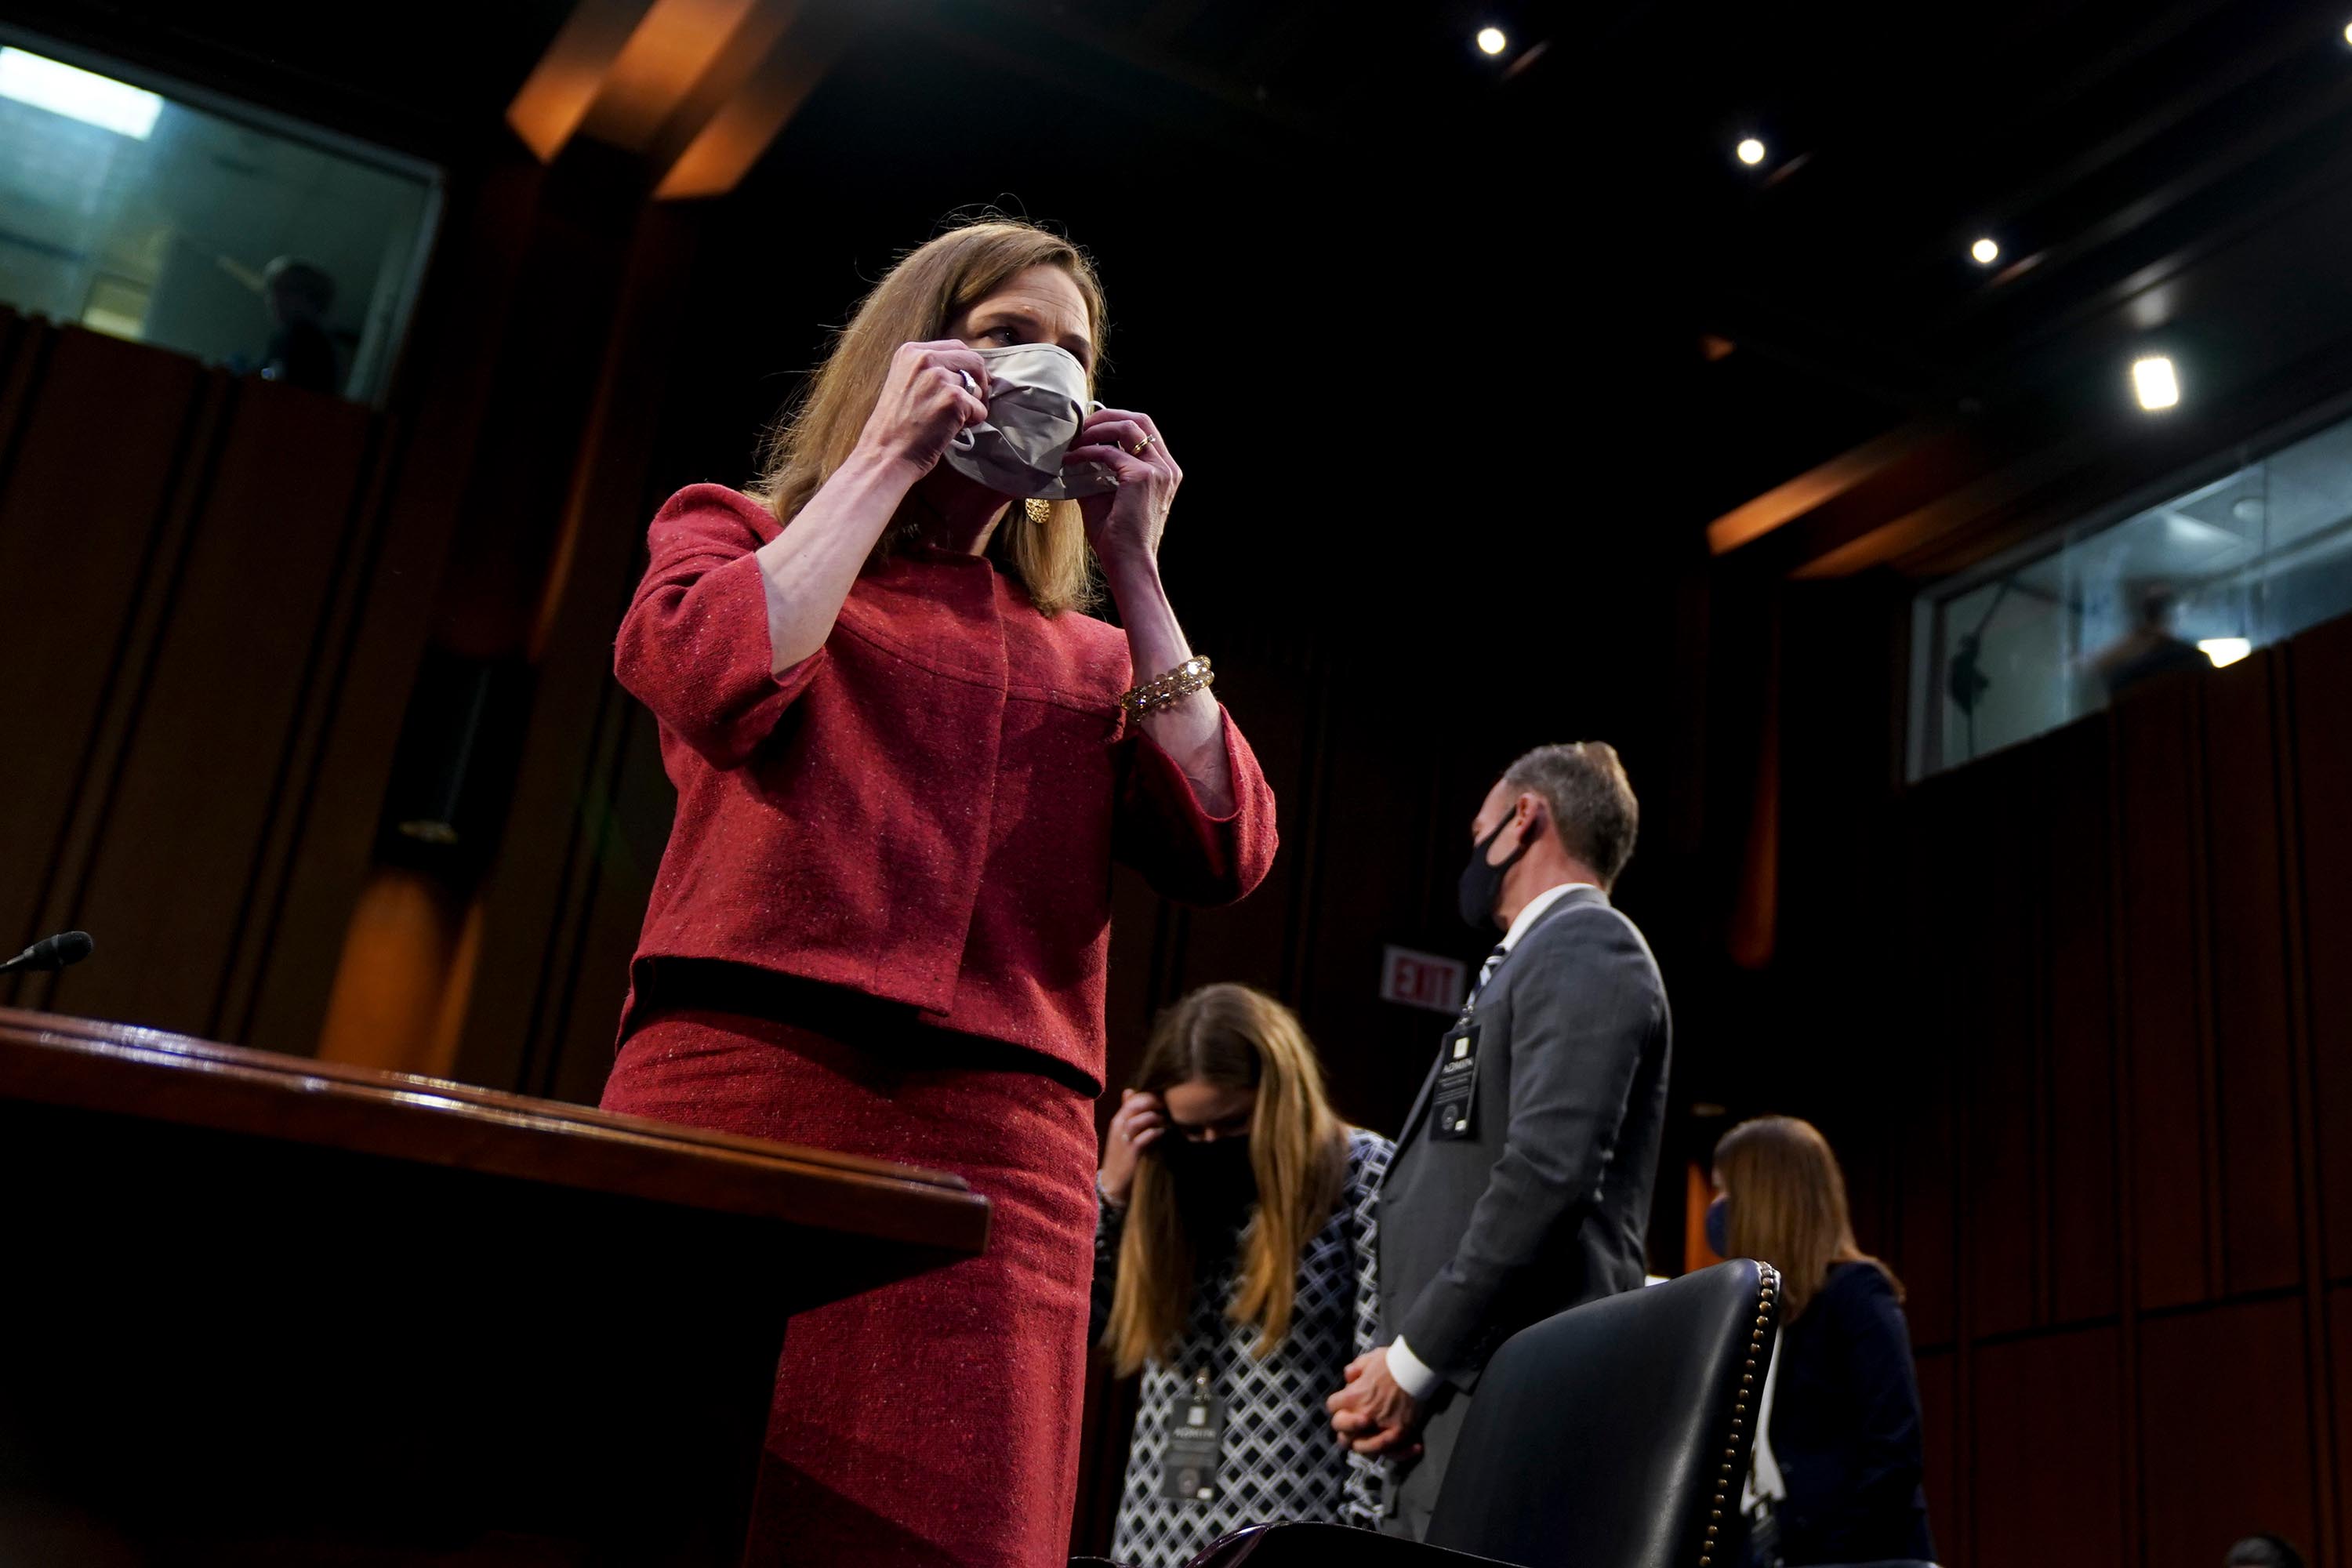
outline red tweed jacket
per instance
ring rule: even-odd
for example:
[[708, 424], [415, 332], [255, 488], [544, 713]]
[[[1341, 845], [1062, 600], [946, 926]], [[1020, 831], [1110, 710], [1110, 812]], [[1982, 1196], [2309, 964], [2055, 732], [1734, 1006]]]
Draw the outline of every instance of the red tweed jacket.
[[1123, 724], [1116, 698], [1134, 682], [1124, 635], [1076, 612], [1044, 617], [1016, 584], [981, 557], [916, 548], [858, 579], [824, 649], [778, 677], [772, 673], [763, 584], [753, 552], [781, 531], [764, 506], [723, 486], [695, 485], [671, 498], [650, 526], [651, 563], [616, 638], [616, 676], [655, 715], [678, 805], [633, 963], [632, 1012], [650, 961], [673, 958], [730, 961], [908, 1005], [944, 1028], [1040, 1051], [1101, 1087], [1111, 865], [1124, 861], [1167, 896], [1200, 905], [1238, 900], [1263, 880], [1276, 849], [1274, 800], [1253, 753], [1229, 718], [1223, 731], [1237, 802], [1231, 816], [1211, 817], [1166, 752]]

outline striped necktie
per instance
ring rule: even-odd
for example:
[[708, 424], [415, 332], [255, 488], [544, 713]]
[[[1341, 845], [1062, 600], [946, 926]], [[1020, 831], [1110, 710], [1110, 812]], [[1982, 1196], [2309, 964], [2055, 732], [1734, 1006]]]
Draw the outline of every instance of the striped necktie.
[[1496, 970], [1509, 952], [1507, 943], [1498, 943], [1485, 960], [1463, 1007], [1463, 1016], [1466, 1017]]

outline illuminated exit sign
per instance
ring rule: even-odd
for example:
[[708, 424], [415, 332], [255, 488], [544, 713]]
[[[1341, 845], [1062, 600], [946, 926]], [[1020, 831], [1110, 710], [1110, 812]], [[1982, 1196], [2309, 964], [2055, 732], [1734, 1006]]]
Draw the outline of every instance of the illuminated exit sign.
[[1461, 961], [1393, 946], [1384, 947], [1381, 995], [1383, 1000], [1449, 1014], [1459, 1009], [1464, 997], [1467, 974], [1466, 965]]

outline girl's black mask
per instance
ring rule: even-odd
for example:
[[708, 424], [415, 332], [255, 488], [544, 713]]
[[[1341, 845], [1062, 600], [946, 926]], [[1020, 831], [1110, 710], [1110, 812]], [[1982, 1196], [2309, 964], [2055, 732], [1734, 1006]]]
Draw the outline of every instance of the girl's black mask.
[[1465, 921], [1475, 929], [1490, 929], [1506, 872], [1528, 853], [1532, 842], [1534, 824], [1523, 834], [1516, 849], [1499, 864], [1489, 864], [1486, 853], [1512, 822], [1507, 816], [1486, 839], [1475, 845], [1459, 879], [1459, 911]]
[[1208, 1224], [1237, 1223], [1258, 1195], [1248, 1136], [1221, 1137], [1213, 1141], [1190, 1142], [1171, 1129], [1157, 1142], [1174, 1183], [1179, 1204], [1188, 1215]]

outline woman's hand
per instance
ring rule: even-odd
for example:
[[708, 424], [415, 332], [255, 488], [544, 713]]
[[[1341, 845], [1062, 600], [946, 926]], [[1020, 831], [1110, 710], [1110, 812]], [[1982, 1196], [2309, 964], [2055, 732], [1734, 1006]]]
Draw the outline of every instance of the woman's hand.
[[1065, 467], [1091, 462], [1111, 470], [1118, 488], [1106, 493], [1080, 498], [1080, 506], [1090, 543], [1108, 572], [1124, 563], [1154, 561], [1182, 473], [1149, 416], [1130, 411], [1106, 408], [1088, 416], [1065, 458]]
[[[1106, 494], [1079, 498], [1087, 531], [1129, 637], [1131, 666], [1137, 681], [1148, 681], [1178, 668], [1193, 656], [1167, 599], [1156, 554], [1182, 473], [1148, 415], [1107, 408], [1087, 417], [1064, 464], [1096, 463], [1113, 471], [1118, 488]], [[1221, 708], [1205, 691], [1196, 691], [1141, 720], [1140, 728], [1165, 751], [1190, 782], [1203, 810], [1220, 821], [1232, 815], [1234, 798]]]
[[823, 648], [859, 574], [915, 483], [932, 470], [959, 430], [985, 418], [989, 384], [983, 357], [957, 341], [904, 343], [894, 352], [880, 393], [849, 458], [824, 482], [786, 528], [756, 551], [764, 578], [772, 670], [780, 674]]
[[904, 343], [895, 351], [881, 392], [859, 437], [859, 447], [885, 458], [905, 462], [924, 474], [935, 466], [959, 431], [986, 419], [989, 383], [984, 359], [958, 340]]
[[1165, 1126], [1164, 1108], [1159, 1096], [1134, 1089], [1127, 1089], [1109, 1125], [1098, 1182], [1105, 1195], [1114, 1204], [1124, 1205], [1129, 1199], [1139, 1153], [1161, 1136]]

